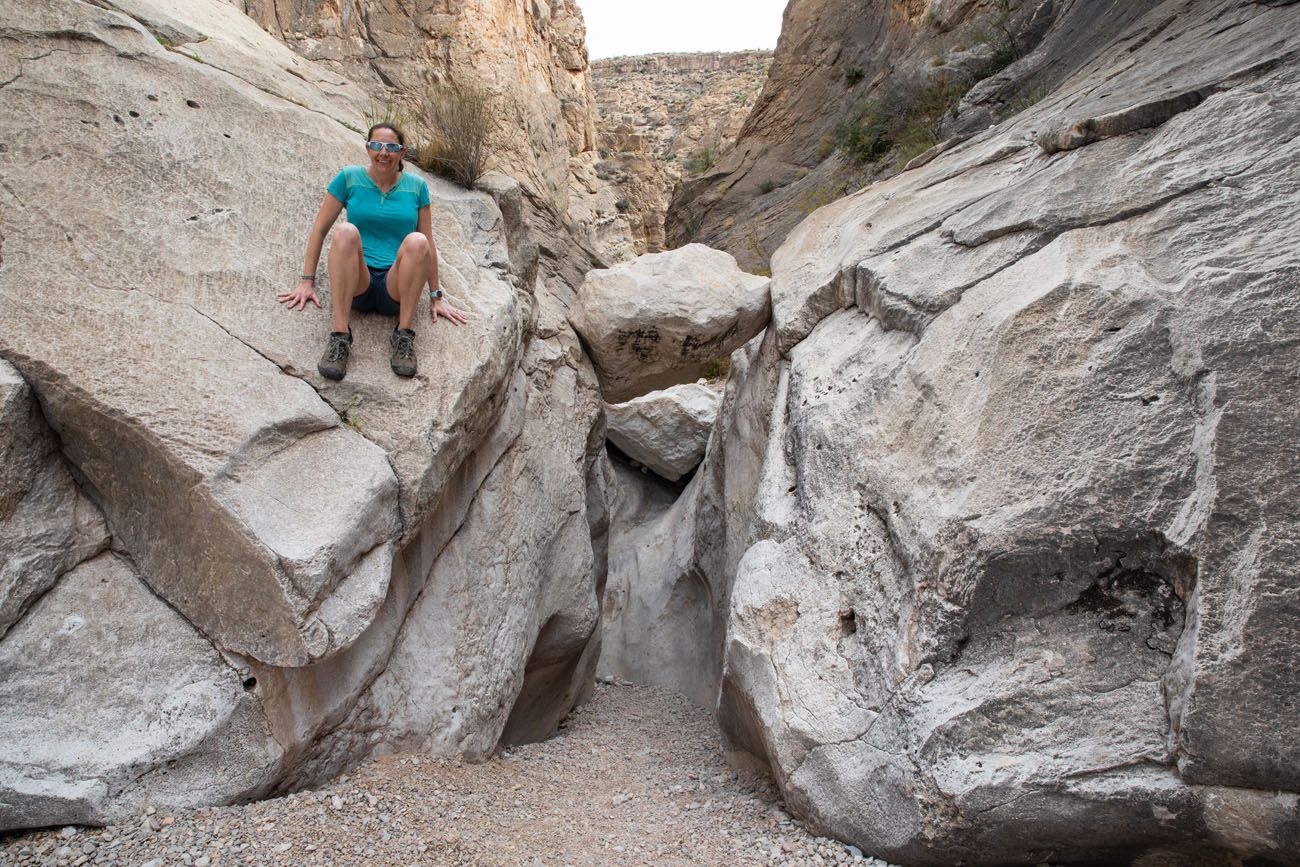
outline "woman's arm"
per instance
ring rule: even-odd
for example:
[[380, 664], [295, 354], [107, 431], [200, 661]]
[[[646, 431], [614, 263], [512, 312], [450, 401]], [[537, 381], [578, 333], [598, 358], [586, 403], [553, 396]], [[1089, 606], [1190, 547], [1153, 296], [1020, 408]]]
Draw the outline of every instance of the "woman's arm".
[[[330, 193], [326, 193], [313, 223], [305, 253], [302, 275], [315, 275], [325, 237], [343, 209], [343, 204]], [[316, 295], [314, 279], [301, 279], [296, 289], [280, 293], [278, 298], [281, 303], [287, 303], [290, 310], [304, 309], [309, 301], [319, 308], [321, 305]]]

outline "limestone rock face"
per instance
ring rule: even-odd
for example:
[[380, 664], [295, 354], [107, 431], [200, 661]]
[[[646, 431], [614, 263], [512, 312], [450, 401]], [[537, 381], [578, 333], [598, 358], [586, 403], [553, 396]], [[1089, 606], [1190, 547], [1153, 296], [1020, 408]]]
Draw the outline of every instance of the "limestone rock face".
[[518, 179], [527, 195], [529, 208], [555, 219], [565, 234], [573, 233], [577, 249], [591, 243], [601, 262], [614, 263], [632, 255], [629, 220], [613, 206], [617, 197], [602, 184], [592, 192], [580, 177], [596, 160], [595, 108], [589, 74], [582, 14], [575, 0], [484, 0], [472, 3], [409, 4], [388, 0], [375, 4], [348, 0], [327, 3], [316, 0], [241, 0], [235, 3], [272, 34], [335, 75], [365, 84], [377, 109], [392, 101], [414, 120], [427, 91], [475, 83], [495, 96], [502, 121], [494, 139], [494, 168]]
[[227, 801], [256, 794], [275, 769], [281, 750], [272, 737], [253, 691], [200, 633], [150, 591], [123, 559], [107, 552], [69, 572], [0, 643], [0, 696], [4, 709], [0, 723], [0, 826], [8, 828], [96, 822], [128, 805], [136, 811], [149, 802], [180, 807]]
[[[471, 318], [467, 326], [429, 325], [427, 305], [417, 311], [419, 376], [402, 381], [388, 370], [389, 318], [357, 314], [351, 368], [343, 382], [326, 382], [314, 369], [329, 322], [325, 311], [287, 312], [274, 295], [295, 285], [307, 231], [327, 183], [343, 164], [358, 161], [359, 89], [290, 52], [222, 2], [97, 4], [60, 0], [34, 10], [0, 9], [0, 140], [0, 204], [4, 218], [0, 300], [0, 399], [0, 449], [7, 450], [0, 510], [5, 660], [23, 659], [21, 692], [54, 695], [73, 658], [23, 654], [58, 629], [67, 570], [112, 542], [112, 583], [144, 582], [150, 603], [112, 604], [116, 620], [83, 634], [75, 654], [97, 655], [128, 684], [149, 680], [109, 633], [133, 634], [132, 606], [161, 630], [159, 652], [171, 655], [141, 696], [181, 691], [169, 667], [202, 669], [210, 713], [183, 713], [184, 739], [170, 738], [168, 702], [113, 693], [116, 717], [86, 739], [110, 764], [95, 764], [61, 733], [41, 748], [57, 761], [5, 766], [2, 826], [104, 821], [136, 809], [144, 790], [113, 783], [134, 760], [193, 768], [151, 788], [157, 806], [229, 800], [314, 781], [329, 767], [312, 748], [346, 721], [412, 618], [446, 613], [412, 607], [435, 571], [447, 582], [486, 577], [479, 563], [439, 559], [480, 498], [513, 510], [479, 487], [511, 448], [529, 450], [533, 435], [584, 455], [601, 441], [593, 385], [553, 400], [524, 357], [539, 304], [524, 278], [538, 267], [508, 182], [489, 195], [429, 180], [443, 289]], [[588, 523], [587, 480], [577, 468], [536, 494], [526, 514], [549, 515], [563, 501], [568, 524], [533, 528], [536, 549], [555, 548], [555, 557], [538, 559], [546, 593], [517, 595], [516, 618], [502, 625], [500, 653], [486, 645], [457, 657], [467, 674], [464, 700], [490, 702], [493, 710], [466, 720], [464, 737], [433, 744], [446, 752], [490, 749], [526, 693], [516, 730], [535, 737], [571, 707], [578, 694], [603, 565], [595, 554], [603, 510]], [[0, 727], [33, 733], [45, 706], [5, 695]], [[138, 722], [171, 744], [137, 754], [125, 739]], [[509, 596], [491, 581], [525, 583], [505, 569], [475, 589], [491, 600]], [[548, 648], [551, 681], [529, 676], [533, 647]], [[104, 780], [99, 789], [46, 798], [68, 780]], [[358, 737], [332, 767], [357, 762], [370, 742]], [[252, 755], [233, 776], [207, 757]], [[93, 689], [67, 698], [71, 709], [99, 701]], [[57, 117], [33, 137], [27, 118]], [[76, 172], [51, 154], [76, 155]], [[570, 627], [538, 637], [551, 620]], [[539, 420], [521, 442], [528, 411]], [[31, 286], [42, 286], [42, 304], [31, 304]], [[328, 276], [319, 288], [328, 311]], [[268, 129], [283, 133], [267, 148]]]
[[701, 172], [731, 149], [762, 87], [773, 54], [767, 50], [723, 53], [657, 54], [592, 61], [590, 68], [597, 113], [597, 128], [602, 158], [595, 168], [611, 183], [628, 218], [636, 254], [666, 250], [664, 219], [674, 187], [682, 178]]
[[0, 467], [5, 468], [0, 478], [0, 638], [38, 597], [52, 586], [64, 572], [103, 550], [109, 543], [108, 533], [102, 515], [78, 490], [57, 451], [59, 446], [44, 421], [31, 390], [11, 365], [0, 360]]
[[[395, 639], [392, 656], [339, 729], [314, 747], [310, 765], [335, 772], [347, 756], [375, 749], [421, 749], [485, 760], [498, 744], [537, 740], [552, 731], [565, 711], [591, 687], [600, 640], [598, 587], [591, 579], [596, 570], [592, 528], [584, 502], [601, 442], [571, 435], [574, 420], [593, 425], [600, 409], [594, 373], [581, 356], [571, 330], [567, 336], [531, 342], [524, 365], [530, 376], [518, 378], [505, 419], [509, 446], [487, 469], [460, 527], [437, 559], [427, 585]], [[501, 661], [498, 668], [485, 668], [475, 661], [483, 654]]]
[[629, 457], [639, 462], [669, 481], [675, 481], [698, 465], [704, 454], [710, 430], [716, 417], [720, 394], [717, 389], [701, 383], [688, 383], [645, 395], [624, 403], [606, 406], [608, 439]]
[[[1167, 859], [1174, 864], [1247, 857], [1280, 864], [1300, 859], [1296, 623], [1299, 441], [1300, 270], [1289, 216], [1300, 210], [1300, 24], [1293, 7], [1211, 2], [1162, 6], [1139, 19], [1034, 107], [892, 179], [817, 210], [772, 258], [773, 327], [736, 354], [708, 456], [681, 499], [695, 543], [653, 586], [698, 574], [705, 607], [678, 618], [723, 624], [696, 651], [722, 657], [719, 717], [732, 748], [768, 762], [792, 807], [816, 826], [893, 862], [942, 865]], [[1201, 94], [1151, 107], [1153, 92]]]
[[768, 321], [768, 279], [740, 271], [730, 255], [699, 245], [689, 245], [678, 250], [644, 255], [625, 265], [589, 271], [568, 318], [591, 352], [606, 401], [617, 403], [656, 389], [697, 379], [711, 361], [725, 355], [761, 331]]

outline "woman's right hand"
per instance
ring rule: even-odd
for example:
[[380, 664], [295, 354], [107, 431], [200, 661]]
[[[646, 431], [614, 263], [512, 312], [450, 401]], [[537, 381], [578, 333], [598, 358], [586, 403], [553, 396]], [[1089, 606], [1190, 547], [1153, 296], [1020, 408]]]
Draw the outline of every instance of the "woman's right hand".
[[289, 310], [299, 310], [304, 309], [309, 301], [319, 308], [322, 306], [316, 294], [313, 282], [308, 280], [302, 280], [295, 290], [283, 292], [278, 295], [279, 302], [287, 304]]

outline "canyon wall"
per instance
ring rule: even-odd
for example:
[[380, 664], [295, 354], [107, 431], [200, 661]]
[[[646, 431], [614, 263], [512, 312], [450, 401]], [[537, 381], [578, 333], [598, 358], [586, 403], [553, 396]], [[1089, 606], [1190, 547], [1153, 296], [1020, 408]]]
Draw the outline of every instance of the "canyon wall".
[[[886, 0], [792, 0], [785, 10], [782, 30], [767, 82], [732, 151], [701, 176], [686, 181], [673, 197], [665, 227], [669, 247], [696, 240], [728, 250], [749, 268], [764, 268], [788, 232], [816, 209], [871, 182], [888, 177], [928, 147], [954, 136], [968, 135], [1016, 112], [1078, 69], [1097, 50], [1153, 6], [1156, 0], [1118, 4], [1096, 0]], [[905, 140], [865, 161], [855, 150], [876, 123], [890, 125], [899, 118]]]
[[[289, 312], [275, 297], [296, 284], [304, 241], [325, 184], [344, 165], [365, 159], [359, 141], [367, 95], [356, 85], [289, 50], [228, 3], [58, 2], [0, 10], [0, 207], [5, 215], [0, 281], [0, 452], [6, 456], [0, 539], [7, 556], [0, 591], [0, 829], [104, 822], [152, 805], [176, 808], [255, 797], [321, 780], [376, 750], [408, 745], [478, 759], [502, 743], [544, 737], [592, 684], [608, 518], [601, 490], [603, 422], [594, 376], [563, 316], [564, 303], [536, 277], [538, 249], [522, 219], [520, 186], [496, 176], [490, 196], [429, 178], [443, 290], [470, 317], [467, 325], [430, 324], [426, 301], [415, 314], [420, 375], [400, 380], [387, 369], [390, 319], [356, 314], [352, 366], [343, 382], [322, 380], [314, 367], [329, 325], [324, 311]], [[330, 282], [322, 267], [321, 296], [328, 310]]]
[[[1297, 481], [1300, 387], [1300, 265], [1290, 227], [1300, 209], [1300, 19], [1293, 4], [1205, 0], [1143, 4], [1025, 4], [1050, 16], [1035, 49], [1019, 61], [1061, 76], [1007, 120], [960, 133], [886, 179], [823, 206], [791, 231], [771, 258], [772, 325], [731, 360], [731, 374], [703, 464], [675, 501], [660, 488], [636, 493], [614, 515], [612, 585], [632, 584], [617, 636], [672, 636], [666, 648], [642, 640], [638, 672], [714, 704], [731, 750], [772, 769], [790, 806], [816, 828], [901, 864], [1163, 863], [1294, 863], [1300, 856], [1300, 783], [1296, 763]], [[824, 73], [809, 67], [803, 96], [775, 89], [793, 48], [819, 28], [880, 29], [869, 43], [887, 49], [916, 22], [939, 28], [968, 4], [873, 4], [907, 26], [841, 15], [796, 27], [812, 4], [792, 3], [770, 86], [714, 191], [780, 158], [757, 151], [758, 135], [790, 137]], [[828, 65], [843, 49], [836, 43], [806, 57]]]
[[598, 115], [597, 129], [602, 160], [596, 165], [598, 175], [612, 184], [620, 198], [618, 204], [630, 221], [636, 253], [658, 252], [666, 248], [664, 223], [670, 198], [680, 180], [705, 171], [731, 149], [761, 89], [772, 52], [753, 51], [728, 53], [660, 54], [595, 61], [591, 68]]
[[409, 127], [418, 128], [422, 102], [429, 93], [475, 85], [492, 95], [499, 119], [491, 168], [517, 178], [526, 194], [529, 222], [551, 242], [541, 250], [543, 269], [549, 273], [565, 269], [567, 261], [617, 262], [634, 255], [628, 218], [616, 206], [618, 197], [594, 172], [598, 158], [595, 113], [581, 13], [575, 0], [428, 0], [420, 3], [307, 0], [229, 0], [303, 57], [366, 88], [368, 118], [395, 111]]

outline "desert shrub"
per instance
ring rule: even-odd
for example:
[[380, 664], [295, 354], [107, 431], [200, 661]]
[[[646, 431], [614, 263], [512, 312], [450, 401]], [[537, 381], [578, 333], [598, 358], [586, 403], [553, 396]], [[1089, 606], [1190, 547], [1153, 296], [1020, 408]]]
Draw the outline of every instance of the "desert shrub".
[[944, 74], [932, 79], [917, 91], [908, 104], [906, 112], [901, 119], [894, 137], [899, 150], [899, 161], [904, 163], [942, 141], [944, 121], [951, 116], [955, 116], [961, 99], [970, 87], [966, 82]]
[[807, 215], [824, 206], [844, 196], [847, 192], [848, 186], [846, 182], [841, 184], [824, 185], [818, 186], [805, 192], [798, 200], [797, 205], [800, 212]]
[[992, 49], [991, 55], [982, 64], [971, 71], [969, 83], [972, 85], [1001, 71], [1024, 55], [1011, 24], [1011, 17], [1016, 8], [1010, 0], [995, 0], [992, 23], [992, 32], [980, 32], [977, 36], [977, 41]]
[[389, 94], [380, 99], [371, 97], [363, 115], [366, 130], [379, 123], [390, 123], [407, 132], [414, 132], [414, 126], [410, 113]]
[[844, 74], [844, 79], [847, 86], [852, 87], [860, 83], [865, 78], [865, 72], [861, 67], [853, 66], [846, 70]]
[[1026, 110], [1044, 99], [1050, 91], [1046, 85], [1038, 84], [1018, 96], [1006, 102], [999, 113], [1000, 118], [1007, 118]]
[[493, 94], [485, 88], [476, 84], [430, 86], [422, 96], [416, 125], [418, 140], [418, 162], [424, 169], [449, 179], [466, 188], [470, 188], [486, 170], [488, 162], [493, 154], [497, 130], [498, 106]]
[[716, 154], [712, 148], [705, 147], [691, 153], [684, 164], [688, 173], [692, 175], [700, 175], [712, 168], [716, 165]]
[[706, 367], [703, 374], [705, 378], [711, 381], [716, 381], [725, 378], [729, 372], [729, 356], [721, 356], [710, 361]]
[[857, 163], [876, 162], [892, 147], [891, 128], [894, 117], [890, 109], [882, 100], [872, 99], [860, 103], [845, 117], [840, 120], [831, 135], [835, 148], [851, 161]]
[[775, 180], [767, 179], [761, 183], [759, 188], [760, 194], [765, 195], [775, 190], [778, 186]]
[[971, 85], [1001, 71], [1021, 57], [1020, 53], [1014, 42], [1002, 44], [992, 44], [993, 52], [988, 59], [976, 67], [970, 72], [969, 79]]

